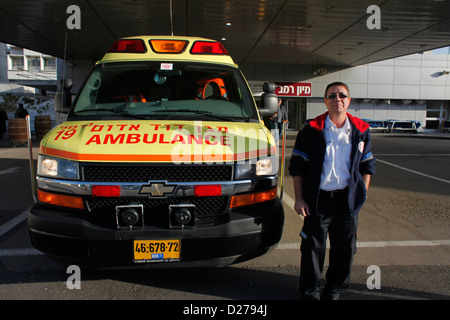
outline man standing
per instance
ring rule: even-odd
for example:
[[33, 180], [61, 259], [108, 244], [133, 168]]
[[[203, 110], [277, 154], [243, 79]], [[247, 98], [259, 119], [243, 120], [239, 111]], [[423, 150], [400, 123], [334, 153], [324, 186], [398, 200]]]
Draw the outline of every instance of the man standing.
[[347, 110], [351, 100], [348, 86], [341, 82], [333, 82], [326, 87], [324, 99], [328, 111], [312, 120], [299, 131], [292, 154], [289, 171], [294, 180], [295, 200], [294, 210], [305, 219], [300, 236], [302, 237], [301, 252], [300, 295], [305, 299], [320, 299], [319, 284], [325, 257], [327, 233], [330, 239], [329, 267], [326, 274], [327, 282], [323, 291], [323, 299], [338, 299], [340, 293], [348, 289], [353, 256], [356, 251], [356, 235], [359, 212], [365, 202], [371, 175], [375, 174], [375, 160], [371, 152], [371, 138], [368, 124], [359, 119], [348, 114]]

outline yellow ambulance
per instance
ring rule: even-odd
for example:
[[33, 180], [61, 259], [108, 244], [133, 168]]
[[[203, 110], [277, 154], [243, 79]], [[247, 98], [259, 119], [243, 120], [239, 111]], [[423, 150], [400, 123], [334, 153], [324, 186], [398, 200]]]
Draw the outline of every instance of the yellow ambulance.
[[262, 122], [260, 114], [276, 113], [277, 101], [273, 85], [265, 84], [259, 112], [247, 83], [239, 69], [220, 42], [202, 38], [165, 36], [137, 36], [117, 40], [95, 66], [78, 93], [65, 121], [50, 131], [40, 142], [36, 180], [36, 203], [30, 210], [28, 222], [33, 247], [56, 259], [89, 267], [153, 267], [157, 268], [215, 266], [229, 265], [257, 257], [273, 249], [280, 242], [284, 220], [283, 207], [277, 194], [278, 176], [278, 156], [274, 138]]

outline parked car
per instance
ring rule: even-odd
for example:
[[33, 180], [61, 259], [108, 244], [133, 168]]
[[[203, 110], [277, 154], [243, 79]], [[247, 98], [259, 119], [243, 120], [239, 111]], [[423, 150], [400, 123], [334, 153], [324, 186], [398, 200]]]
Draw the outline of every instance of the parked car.
[[394, 132], [417, 133], [419, 132], [417, 123], [413, 121], [393, 121], [390, 123], [389, 130], [390, 132]]
[[383, 121], [369, 120], [370, 121], [366, 121], [369, 125], [370, 126], [369, 128], [370, 132], [388, 132], [388, 126], [387, 122]]

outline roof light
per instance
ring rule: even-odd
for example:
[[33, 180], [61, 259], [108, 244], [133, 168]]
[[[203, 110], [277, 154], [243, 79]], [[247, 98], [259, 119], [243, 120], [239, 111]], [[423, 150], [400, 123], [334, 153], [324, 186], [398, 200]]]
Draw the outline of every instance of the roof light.
[[228, 55], [228, 53], [224, 46], [219, 42], [200, 41], [196, 41], [193, 46], [191, 50], [192, 55], [193, 54], [217, 54]]
[[121, 39], [117, 41], [109, 48], [108, 52], [113, 52], [132, 53], [145, 53], [147, 50], [144, 41], [140, 39]]
[[150, 44], [153, 51], [157, 53], [181, 53], [184, 51], [188, 41], [184, 40], [150, 40]]

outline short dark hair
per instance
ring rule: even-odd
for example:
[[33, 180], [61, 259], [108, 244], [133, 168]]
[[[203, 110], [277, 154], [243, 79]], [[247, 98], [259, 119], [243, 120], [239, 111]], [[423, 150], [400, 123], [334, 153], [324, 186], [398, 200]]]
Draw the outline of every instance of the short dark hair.
[[347, 84], [343, 82], [334, 82], [327, 85], [327, 86], [325, 90], [324, 97], [328, 96], [327, 95], [327, 92], [330, 87], [337, 86], [344, 86], [346, 89], [350, 97], [350, 92], [349, 88]]

